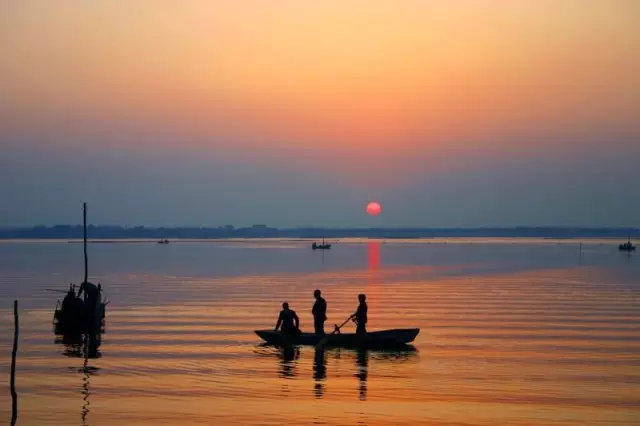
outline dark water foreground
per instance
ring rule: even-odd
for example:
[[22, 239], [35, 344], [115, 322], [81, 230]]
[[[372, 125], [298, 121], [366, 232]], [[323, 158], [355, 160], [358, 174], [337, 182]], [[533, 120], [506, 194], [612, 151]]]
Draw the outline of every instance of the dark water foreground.
[[[620, 254], [614, 245], [585, 244], [581, 255], [577, 244], [484, 242], [435, 244], [415, 242], [343, 242], [327, 253], [312, 252], [307, 245], [294, 242], [135, 244], [91, 245], [91, 275], [106, 287], [110, 301], [105, 333], [93, 342], [62, 340], [52, 334], [51, 318], [57, 296], [44, 290], [82, 279], [82, 246], [63, 243], [0, 243], [0, 377], [6, 378], [6, 391], [0, 392], [0, 421], [10, 422], [11, 412], [8, 382], [12, 337], [12, 300], [21, 299], [21, 329], [17, 379], [19, 399], [18, 425], [187, 425], [194, 424], [253, 425], [287, 424], [366, 425], [638, 425], [640, 419], [640, 257]], [[301, 317], [303, 329], [311, 329], [312, 290], [321, 287], [328, 302], [330, 323], [341, 322], [355, 309], [358, 292], [369, 295], [370, 328], [421, 327], [414, 350], [376, 352], [333, 349], [318, 352], [311, 346], [286, 351], [261, 344], [252, 331], [274, 325], [280, 302], [286, 299]]]

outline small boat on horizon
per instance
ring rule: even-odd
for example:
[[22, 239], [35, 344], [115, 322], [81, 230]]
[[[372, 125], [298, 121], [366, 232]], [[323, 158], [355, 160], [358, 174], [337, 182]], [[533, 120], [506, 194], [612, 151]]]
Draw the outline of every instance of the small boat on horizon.
[[369, 332], [363, 335], [359, 335], [355, 333], [344, 333], [327, 335], [311, 333], [301, 333], [295, 337], [278, 331], [270, 330], [255, 330], [254, 332], [262, 339], [269, 344], [280, 345], [294, 344], [301, 345], [316, 345], [324, 339], [326, 339], [326, 346], [334, 347], [355, 348], [392, 348], [403, 347], [414, 341], [420, 330], [417, 327], [412, 329], [394, 329]]
[[636, 249], [636, 247], [631, 243], [630, 238], [629, 236], [628, 238], [628, 242], [619, 245], [619, 250], [628, 252], [635, 251]]
[[168, 244], [171, 242], [167, 239], [162, 239], [158, 241], [158, 244]]
[[326, 243], [325, 242], [324, 236], [322, 239], [322, 244], [318, 244], [314, 242], [312, 245], [312, 249], [315, 250], [319, 249], [322, 250], [330, 249], [332, 244]]

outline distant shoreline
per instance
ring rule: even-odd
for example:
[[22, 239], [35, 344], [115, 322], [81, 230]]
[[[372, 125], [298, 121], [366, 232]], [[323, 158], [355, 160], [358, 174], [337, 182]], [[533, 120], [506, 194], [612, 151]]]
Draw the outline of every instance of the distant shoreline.
[[[576, 246], [580, 245], [591, 246], [595, 245], [617, 247], [622, 239], [613, 237], [592, 237], [558, 238], [536, 237], [424, 237], [422, 238], [330, 238], [325, 240], [337, 247], [344, 245], [365, 245], [373, 243], [381, 244], [432, 245], [504, 245], [559, 245]], [[246, 245], [255, 247], [288, 246], [310, 247], [312, 242], [316, 242], [319, 240], [304, 238], [236, 238], [227, 239], [219, 238], [195, 239], [188, 238], [178, 239], [169, 240], [168, 248], [172, 245], [195, 244]], [[112, 239], [99, 238], [87, 240], [89, 245], [112, 245], [116, 244], [137, 245], [149, 245], [158, 246], [160, 250], [166, 244], [158, 244], [159, 240], [151, 239], [138, 239], [118, 238]], [[0, 239], [0, 245], [5, 244], [63, 244], [80, 245], [84, 243], [82, 239], [35, 239]]]
[[[288, 239], [293, 241], [350, 238], [396, 240], [446, 238], [539, 238], [559, 240], [567, 239], [590, 238], [640, 239], [640, 228], [591, 228], [545, 227], [479, 228], [301, 228], [285, 229], [271, 228], [265, 225], [242, 228], [236, 228], [229, 226], [214, 228], [191, 228], [187, 227], [161, 228], [104, 226], [88, 225], [88, 237], [95, 242], [117, 241], [124, 242], [143, 242], [164, 240], [191, 240], [232, 241], [240, 239], [260, 239], [269, 238]], [[81, 239], [83, 235], [82, 225], [58, 225], [49, 227], [39, 226], [27, 228], [0, 228], [0, 240], [72, 240]]]

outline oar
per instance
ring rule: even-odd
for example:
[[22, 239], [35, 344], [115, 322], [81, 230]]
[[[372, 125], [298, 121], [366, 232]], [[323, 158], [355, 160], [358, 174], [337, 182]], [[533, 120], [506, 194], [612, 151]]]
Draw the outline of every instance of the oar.
[[316, 350], [321, 348], [326, 344], [329, 339], [331, 335], [335, 334], [337, 332], [353, 318], [352, 314], [348, 319], [339, 326], [336, 326], [333, 331], [318, 342], [316, 346]]
[[69, 291], [67, 290], [51, 289], [44, 289], [47, 291], [62, 293], [66, 293]]

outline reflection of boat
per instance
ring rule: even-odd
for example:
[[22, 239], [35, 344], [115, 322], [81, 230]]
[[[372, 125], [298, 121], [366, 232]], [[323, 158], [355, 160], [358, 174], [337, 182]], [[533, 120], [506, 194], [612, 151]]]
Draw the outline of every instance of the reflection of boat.
[[[88, 281], [87, 235], [86, 215], [87, 213], [86, 202], [83, 207], [84, 236], [83, 240], [84, 250], [84, 279], [83, 283], [80, 287], [81, 291], [85, 287], [85, 300], [76, 297], [75, 286], [71, 285], [67, 294], [62, 302], [58, 301], [55, 308], [53, 322], [54, 322], [57, 334], [64, 334], [91, 333], [100, 331], [105, 316], [106, 306], [108, 302], [102, 299], [102, 292], [101, 285], [96, 286]], [[91, 293], [92, 297], [86, 297]]]
[[168, 244], [170, 243], [168, 239], [162, 239], [158, 241], [158, 244]]
[[312, 245], [312, 249], [314, 250], [318, 249], [323, 250], [329, 249], [331, 248], [331, 244], [327, 243], [326, 244], [323, 236], [322, 243], [323, 244], [318, 244], [314, 242]]
[[[358, 335], [354, 333], [333, 334], [329, 336], [327, 341], [326, 346], [342, 347], [368, 348], [380, 348], [404, 346], [413, 341], [420, 331], [419, 329], [393, 329], [379, 331], [369, 332], [364, 335]], [[278, 345], [287, 345], [291, 344], [308, 345], [316, 345], [327, 336], [325, 335], [310, 333], [301, 333], [299, 336], [295, 337], [272, 330], [256, 330], [255, 333], [268, 343]]]
[[86, 334], [64, 334], [62, 339], [56, 339], [55, 343], [64, 345], [65, 349], [63, 355], [73, 358], [83, 358], [83, 363], [82, 368], [70, 367], [68, 371], [80, 373], [83, 375], [81, 390], [82, 398], [83, 402], [81, 412], [82, 425], [86, 425], [90, 411], [90, 403], [89, 398], [91, 394], [89, 386], [91, 377], [99, 374], [100, 368], [89, 365], [89, 359], [97, 359], [102, 356], [99, 350], [101, 342], [101, 337], [100, 333], [90, 333]]
[[[418, 353], [416, 348], [410, 344], [398, 347], [385, 349], [371, 349], [359, 348], [355, 349], [335, 348], [316, 348], [314, 352], [313, 369], [313, 393], [315, 398], [320, 399], [324, 397], [327, 390], [326, 385], [329, 376], [327, 372], [328, 359], [342, 360], [351, 359], [355, 360], [355, 370], [352, 376], [358, 380], [358, 391], [360, 400], [367, 400], [367, 385], [370, 360], [380, 363], [401, 363], [412, 360]], [[255, 354], [261, 357], [274, 357], [280, 360], [279, 378], [287, 379], [297, 376], [297, 361], [300, 356], [309, 353], [294, 346], [279, 346], [267, 343], [261, 343], [255, 346]], [[340, 374], [334, 376], [340, 378]], [[333, 366], [338, 367], [339, 363]], [[285, 387], [284, 391], [289, 392]]]
[[623, 244], [620, 244], [619, 246], [619, 250], [628, 252], [635, 251], [636, 249], [636, 248], [631, 242], [629, 236], [628, 242]]

